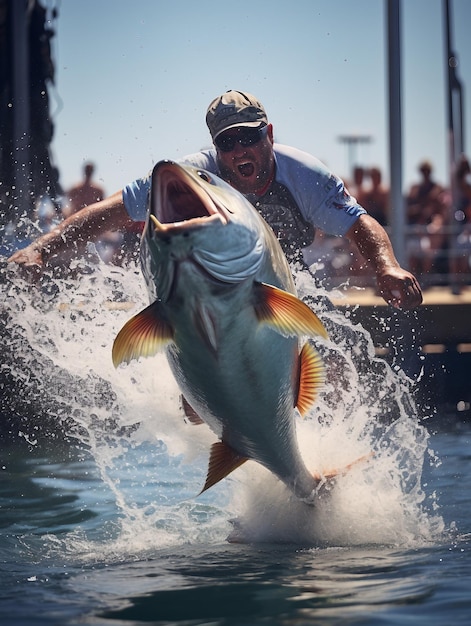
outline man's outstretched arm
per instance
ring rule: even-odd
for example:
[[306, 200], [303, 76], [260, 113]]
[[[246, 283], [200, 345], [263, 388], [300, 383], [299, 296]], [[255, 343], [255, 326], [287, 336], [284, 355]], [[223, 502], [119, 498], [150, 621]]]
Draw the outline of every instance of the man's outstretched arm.
[[350, 241], [354, 242], [363, 257], [375, 271], [377, 284], [380, 293], [386, 302], [397, 308], [406, 309], [414, 308], [422, 303], [422, 292], [419, 284], [415, 276], [401, 267], [395, 256], [389, 237], [383, 227], [371, 216], [364, 214], [359, 217], [355, 223], [349, 230], [346, 235]]

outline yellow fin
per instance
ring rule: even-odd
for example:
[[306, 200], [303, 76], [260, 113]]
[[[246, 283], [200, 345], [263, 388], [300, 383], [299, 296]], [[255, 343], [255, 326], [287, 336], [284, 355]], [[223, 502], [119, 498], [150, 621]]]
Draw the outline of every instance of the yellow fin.
[[124, 362], [128, 363], [132, 360], [141, 357], [153, 356], [160, 350], [173, 340], [173, 330], [171, 326], [165, 319], [161, 311], [161, 306], [159, 302], [155, 302], [138, 314], [132, 318], [125, 324], [116, 337], [113, 345], [112, 354], [113, 363], [115, 367]]
[[296, 405], [303, 418], [312, 404], [313, 404], [318, 392], [319, 388], [324, 382], [325, 374], [323, 363], [321, 357], [309, 343], [306, 343], [301, 351], [299, 359], [299, 378], [298, 395]]
[[327, 339], [329, 335], [318, 317], [306, 304], [290, 293], [264, 283], [257, 283], [255, 287], [256, 291], [256, 299], [255, 308], [257, 317], [260, 322], [268, 324], [282, 334], [290, 336], [298, 336], [307, 335], [312, 336], [319, 335]]
[[228, 445], [222, 441], [220, 441], [213, 444], [211, 448], [208, 472], [205, 484], [200, 493], [202, 493], [230, 474], [234, 470], [241, 466], [248, 459], [240, 455], [236, 452]]

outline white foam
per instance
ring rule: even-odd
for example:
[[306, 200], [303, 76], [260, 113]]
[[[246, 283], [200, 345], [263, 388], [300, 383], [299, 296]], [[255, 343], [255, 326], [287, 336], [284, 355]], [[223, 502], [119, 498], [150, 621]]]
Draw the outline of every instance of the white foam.
[[[426, 501], [421, 485], [422, 467], [427, 449], [427, 432], [418, 423], [411, 398], [410, 381], [374, 357], [374, 350], [366, 331], [355, 327], [336, 311], [320, 313], [324, 323], [332, 329], [334, 341], [317, 344], [326, 361], [327, 381], [317, 403], [305, 420], [299, 419], [298, 429], [301, 451], [308, 467], [317, 473], [343, 467], [366, 455], [368, 459], [355, 465], [324, 492], [312, 508], [296, 500], [279, 481], [258, 465], [250, 462], [201, 498], [195, 497], [203, 484], [209, 448], [215, 438], [206, 427], [186, 424], [179, 406], [179, 391], [163, 355], [114, 369], [111, 360], [111, 345], [122, 324], [148, 304], [145, 287], [137, 268], [123, 269], [101, 264], [93, 273], [74, 280], [50, 279], [47, 294], [27, 285], [11, 269], [3, 285], [3, 309], [15, 322], [16, 329], [25, 341], [19, 348], [27, 362], [29, 350], [35, 351], [34, 367], [42, 366], [41, 379], [53, 389], [56, 367], [80, 381], [75, 393], [58, 385], [56, 398], [67, 405], [80, 430], [70, 426], [90, 449], [102, 479], [113, 495], [120, 514], [112, 536], [100, 539], [102, 554], [139, 553], [151, 546], [165, 547], [189, 541], [220, 541], [230, 531], [229, 518], [238, 518], [232, 539], [243, 541], [286, 541], [314, 545], [400, 544], [432, 540], [444, 530], [439, 514], [429, 512], [437, 505]], [[135, 498], [132, 488], [124, 488], [123, 467], [142, 445], [160, 450], [138, 472], [147, 494], [145, 503]], [[80, 530], [68, 536], [68, 548], [84, 555], [96, 554], [96, 543]], [[319, 295], [303, 278], [299, 281], [303, 295]], [[179, 458], [178, 469], [173, 475], [167, 466]], [[109, 302], [133, 303], [133, 308], [111, 306]], [[155, 476], [165, 474], [166, 486], [161, 486]], [[132, 464], [124, 475], [132, 476]]]

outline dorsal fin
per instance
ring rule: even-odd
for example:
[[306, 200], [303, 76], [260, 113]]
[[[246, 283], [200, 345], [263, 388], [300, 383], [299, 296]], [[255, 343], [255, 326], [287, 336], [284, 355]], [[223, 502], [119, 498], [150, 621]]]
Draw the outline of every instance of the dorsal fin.
[[127, 363], [142, 356], [143, 357], [153, 356], [167, 345], [173, 340], [173, 328], [166, 319], [161, 306], [160, 302], [156, 301], [131, 319], [125, 324], [116, 337], [113, 345], [112, 354], [113, 363], [116, 367], [121, 363], [125, 362]]
[[260, 322], [268, 324], [283, 335], [294, 336], [314, 336], [319, 335], [327, 339], [327, 332], [319, 318], [306, 304], [290, 293], [264, 283], [255, 283], [255, 309], [257, 317]]
[[325, 373], [323, 363], [321, 357], [311, 345], [307, 342], [303, 347], [299, 357], [299, 378], [298, 391], [296, 405], [301, 415], [304, 417], [310, 407], [314, 402], [320, 387], [324, 383]]
[[205, 491], [230, 474], [234, 470], [241, 466], [248, 459], [240, 455], [236, 452], [228, 445], [222, 441], [218, 441], [212, 445], [211, 449], [207, 476], [205, 484], [200, 494]]

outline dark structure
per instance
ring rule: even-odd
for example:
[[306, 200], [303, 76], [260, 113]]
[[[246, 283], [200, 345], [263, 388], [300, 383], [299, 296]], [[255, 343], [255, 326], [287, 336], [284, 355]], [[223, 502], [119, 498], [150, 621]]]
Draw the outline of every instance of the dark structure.
[[58, 171], [53, 165], [50, 150], [50, 146], [53, 135], [53, 124], [50, 113], [49, 90], [54, 83], [54, 66], [51, 53], [51, 41], [54, 36], [54, 31], [51, 26], [57, 17], [56, 9], [45, 9], [38, 0], [0, 0], [0, 208], [2, 231], [9, 222], [17, 225], [21, 216], [32, 217], [36, 200], [47, 195], [54, 202], [61, 193]]
[[470, 382], [471, 360], [471, 326], [469, 322], [471, 309], [471, 291], [467, 289], [461, 295], [453, 295], [449, 289], [437, 287], [426, 292], [423, 305], [413, 311], [400, 311], [386, 305], [384, 301], [371, 290], [347, 292], [346, 297], [334, 301], [354, 324], [360, 324], [370, 332], [377, 355], [404, 370], [416, 383], [417, 399], [425, 415], [429, 416], [431, 407], [439, 407], [438, 415], [443, 422], [447, 414], [453, 416], [453, 420], [469, 421], [471, 417], [471, 387]]

